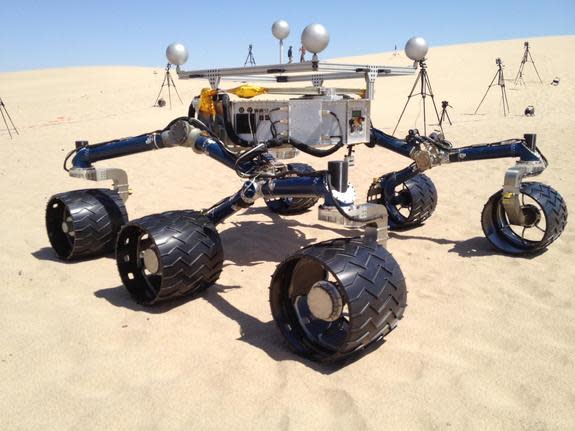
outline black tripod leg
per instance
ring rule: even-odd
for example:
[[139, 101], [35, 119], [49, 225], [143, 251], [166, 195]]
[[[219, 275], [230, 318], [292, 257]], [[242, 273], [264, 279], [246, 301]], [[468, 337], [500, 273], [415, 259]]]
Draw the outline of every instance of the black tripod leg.
[[3, 105], [1, 106], [0, 107], [0, 112], [2, 115], [3, 120], [10, 137], [10, 139], [12, 139], [12, 135], [9, 127], [7, 123], [6, 119], [4, 115], [4, 109], [5, 109]]
[[492, 87], [495, 80], [498, 76], [499, 72], [499, 70], [498, 70], [495, 75], [487, 89], [484, 95], [474, 113], [474, 115], [476, 115], [478, 110], [482, 104], [486, 97], [488, 93], [490, 88]]
[[542, 80], [535, 65], [535, 63], [530, 53], [529, 52], [529, 56], [533, 65], [534, 68], [539, 79], [541, 84], [544, 82]]
[[397, 123], [391, 135], [395, 135], [395, 133], [405, 112], [406, 109], [411, 97], [412, 97], [416, 87], [418, 83], [421, 78], [421, 73], [422, 75], [421, 69], [420, 71], [413, 86], [402, 111], [399, 118]]
[[503, 70], [504, 69], [500, 69], [499, 74], [500, 72], [500, 77], [502, 96], [504, 111], [504, 116], [506, 116], [507, 115], [505, 109], [506, 107], [507, 109], [507, 113], [510, 113], [510, 111], [507, 96], [505, 84], [505, 80]]
[[442, 135], [443, 133], [442, 123], [443, 122], [439, 121], [439, 115], [436, 104], [434, 99], [434, 95], [432, 90], [429, 78], [426, 73], [426, 80], [427, 86], [429, 90], [429, 94], [432, 100], [432, 101], [436, 115], [437, 118], [439, 122], [439, 126], [441, 130]]
[[506, 113], [505, 95], [505, 91], [504, 86], [501, 86], [502, 97], [502, 101], [504, 116], [508, 115]]
[[19, 135], [19, 132], [14, 123], [4, 104], [2, 106], [5, 112], [5, 113], [9, 120], [12, 126], [12, 127], [16, 133], [17, 134]]
[[160, 90], [154, 103], [154, 106], [156, 106], [160, 97], [162, 91], [166, 83], [167, 75], [167, 71], [165, 75], [164, 76], [164, 77]]
[[522, 59], [518, 71], [518, 72], [514, 81], [514, 84], [517, 85], [519, 81], [520, 83], [522, 79], [524, 65], [526, 61], [526, 58], [525, 53]]
[[452, 125], [452, 122], [449, 115], [447, 111], [445, 111], [445, 113], [450, 125]]
[[503, 97], [504, 105], [506, 105], [507, 109], [507, 113], [510, 113], [510, 109], [509, 107], [507, 95], [505, 86], [503, 86], [502, 89], [503, 93]]
[[425, 85], [426, 77], [426, 73], [422, 71], [421, 86], [421, 91], [423, 110], [423, 114], [424, 136], [427, 136], [426, 129], [426, 83]]
[[170, 78], [173, 87], [177, 95], [179, 100], [180, 100], [181, 104], [183, 104], [183, 102], [178, 92], [177, 88], [173, 79], [170, 74], [169, 80]]

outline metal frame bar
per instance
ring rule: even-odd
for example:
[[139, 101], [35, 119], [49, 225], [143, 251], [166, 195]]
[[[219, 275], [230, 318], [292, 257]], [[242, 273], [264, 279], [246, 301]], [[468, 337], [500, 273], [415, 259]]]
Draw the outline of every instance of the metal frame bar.
[[413, 67], [406, 67], [375, 65], [343, 64], [339, 63], [329, 63], [308, 61], [303, 63], [277, 64], [246, 67], [220, 68], [193, 70], [188, 71], [180, 69], [179, 65], [176, 69], [179, 79], [207, 79], [215, 74], [223, 78], [228, 77], [239, 76], [248, 77], [256, 75], [265, 75], [284, 74], [308, 72], [315, 74], [319, 72], [331, 72], [348, 73], [355, 78], [360, 74], [364, 74], [371, 71], [377, 71], [378, 76], [393, 76], [414, 74], [416, 69]]
[[[311, 81], [314, 87], [321, 88], [325, 80], [365, 79], [366, 89], [364, 98], [371, 100], [374, 96], [374, 84], [377, 77], [410, 75], [415, 73], [415, 67], [406, 67], [327, 63], [316, 61], [309, 62], [257, 66], [185, 71], [178, 66], [176, 70], [180, 79], [208, 79], [212, 89], [218, 89], [221, 80], [236, 81], [271, 82], [282, 83]], [[289, 75], [295, 73], [297, 75]]]

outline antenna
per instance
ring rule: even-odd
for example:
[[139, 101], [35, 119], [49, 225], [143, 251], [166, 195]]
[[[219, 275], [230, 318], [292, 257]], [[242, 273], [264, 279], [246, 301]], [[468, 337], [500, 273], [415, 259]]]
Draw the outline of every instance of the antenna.
[[[487, 89], [485, 95], [484, 95], [474, 113], [475, 116], [486, 97], [491, 87], [498, 85], [501, 87], [503, 109], [504, 117], [510, 111], [506, 92], [505, 81], [503, 71], [503, 63], [500, 58], [496, 58], [495, 62], [498, 67], [498, 70], [495, 75]], [[497, 78], [497, 84], [494, 83]]]
[[[17, 136], [19, 133], [10, 116], [2, 99], [1, 97], [0, 99], [0, 112], [2, 116], [4, 123], [9, 134], [11, 139], [13, 138], [11, 132], [11, 128], [16, 132]], [[7, 117], [11, 125], [11, 127], [9, 125], [6, 119], [6, 117]]]
[[273, 23], [272, 28], [272, 33], [275, 38], [279, 40], [279, 63], [282, 64], [283, 62], [283, 42], [288, 36], [290, 32], [290, 27], [287, 21], [283, 20], [284, 19], [279, 19]]
[[[428, 51], [429, 47], [426, 41], [423, 37], [417, 36], [409, 39], [405, 46], [405, 52], [408, 58], [409, 58], [419, 65], [419, 72], [409, 95], [406, 103], [395, 127], [392, 134], [395, 134], [411, 98], [418, 95], [422, 97], [423, 106], [424, 128], [424, 135], [427, 135], [426, 130], [427, 121], [426, 116], [426, 96], [430, 95], [441, 132], [443, 134], [442, 122], [439, 115], [427, 71], [426, 59], [425, 57]], [[419, 93], [413, 94], [418, 84], [420, 82], [420, 89]]]
[[189, 55], [187, 49], [183, 44], [174, 42], [166, 48], [166, 57], [168, 61], [165, 70], [164, 78], [159, 93], [153, 106], [162, 106], [158, 103], [164, 86], [168, 86], [168, 93], [170, 108], [172, 108], [171, 97], [171, 87], [173, 87], [182, 105], [183, 104], [182, 100], [178, 92], [174, 81], [170, 73], [170, 69], [172, 65], [181, 66], [188, 60]]

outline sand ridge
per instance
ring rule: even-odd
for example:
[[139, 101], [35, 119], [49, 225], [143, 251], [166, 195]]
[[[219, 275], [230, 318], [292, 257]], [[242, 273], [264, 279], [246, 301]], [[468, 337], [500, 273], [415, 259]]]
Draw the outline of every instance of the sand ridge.
[[[573, 295], [575, 233], [572, 222], [547, 252], [534, 258], [512, 258], [495, 253], [482, 235], [479, 217], [486, 199], [500, 188], [510, 158], [435, 168], [427, 172], [437, 186], [440, 200], [435, 214], [421, 228], [391, 234], [388, 246], [406, 276], [409, 293], [405, 317], [378, 350], [341, 369], [318, 366], [290, 354], [272, 320], [268, 302], [269, 278], [279, 261], [302, 246], [350, 233], [338, 227], [317, 222], [316, 208], [300, 217], [278, 217], [266, 211], [262, 201], [219, 226], [226, 256], [225, 267], [218, 284], [196, 299], [147, 310], [133, 303], [121, 283], [112, 257], [74, 263], [59, 262], [49, 247], [43, 220], [46, 201], [53, 193], [96, 186], [67, 176], [61, 168], [64, 156], [78, 138], [96, 142], [163, 128], [170, 120], [187, 112], [187, 102], [205, 86], [205, 82], [175, 81], [186, 106], [173, 99], [174, 109], [151, 107], [161, 83], [163, 70], [133, 67], [92, 67], [0, 73], [0, 94], [22, 135], [11, 141], [5, 131], [0, 131], [0, 239], [0, 266], [4, 268], [0, 306], [0, 411], [3, 429], [285, 429], [572, 429], [575, 425], [575, 307]], [[539, 145], [551, 165], [537, 180], [556, 187], [570, 206], [575, 200], [571, 130], [575, 108], [573, 62], [574, 36], [528, 39], [544, 85], [536, 84], [535, 72], [527, 64], [524, 88], [507, 83], [512, 116], [501, 116], [499, 88], [492, 89], [478, 116], [471, 116], [496, 71], [495, 57], [504, 59], [506, 77], [513, 80], [521, 59], [523, 39], [432, 48], [429, 57], [429, 74], [437, 102], [450, 100], [453, 126], [445, 128], [447, 137], [459, 146], [522, 136], [526, 132], [537, 132]], [[131, 219], [171, 209], [203, 208], [236, 191], [242, 182], [229, 169], [181, 147], [103, 162], [99, 165], [126, 168], [134, 194], [126, 204]], [[415, 77], [378, 79], [372, 113], [375, 126], [391, 132]], [[359, 148], [351, 177], [359, 196], [364, 196], [373, 177], [406, 166], [410, 161], [383, 149]], [[345, 61], [405, 65], [407, 58], [386, 53], [350, 58]], [[416, 99], [411, 103], [397, 135], [402, 135], [422, 117]], [[319, 169], [325, 167], [325, 159], [299, 158]], [[536, 117], [527, 118], [521, 115], [526, 105], [535, 105]], [[556, 75], [562, 79], [558, 87], [548, 85]]]

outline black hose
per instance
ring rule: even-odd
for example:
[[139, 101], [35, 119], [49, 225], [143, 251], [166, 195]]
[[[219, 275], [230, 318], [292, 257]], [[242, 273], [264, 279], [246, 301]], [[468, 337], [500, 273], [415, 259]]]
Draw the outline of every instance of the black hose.
[[78, 149], [76, 148], [72, 150], [65, 156], [65, 159], [63, 165], [63, 169], [67, 172], [71, 171], [67, 168], [67, 163], [70, 157], [77, 152]]
[[326, 157], [333, 154], [344, 146], [343, 142], [341, 140], [336, 144], [332, 147], [326, 150], [317, 149], [312, 146], [303, 143], [295, 139], [291, 138], [285, 142], [285, 143], [290, 145], [299, 150], [307, 154], [309, 154], [315, 157]]

